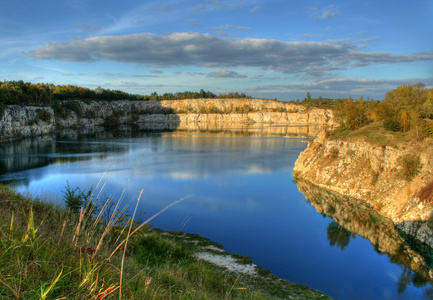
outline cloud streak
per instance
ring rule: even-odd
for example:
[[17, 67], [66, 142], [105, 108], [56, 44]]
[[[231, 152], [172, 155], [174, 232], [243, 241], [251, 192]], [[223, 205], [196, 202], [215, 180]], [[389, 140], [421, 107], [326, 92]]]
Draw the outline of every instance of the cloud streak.
[[383, 95], [388, 91], [393, 89], [403, 84], [415, 84], [421, 82], [426, 84], [426, 86], [433, 86], [433, 77], [431, 78], [417, 78], [395, 79], [390, 80], [384, 79], [363, 79], [341, 78], [336, 78], [324, 80], [318, 80], [313, 82], [303, 83], [282, 84], [253, 86], [245, 87], [246, 92], [273, 93], [284, 93], [307, 92], [316, 93], [316, 97], [325, 94], [333, 93], [335, 97], [339, 95], [346, 97], [350, 95], [381, 94]]
[[320, 9], [316, 7], [309, 7], [307, 10], [313, 20], [326, 20], [331, 19], [339, 15], [340, 15], [340, 10], [333, 5], [331, 5], [327, 8], [322, 10], [318, 10]]
[[233, 71], [227, 70], [218, 70], [207, 74], [207, 77], [224, 78], [246, 78], [246, 76]]
[[346, 42], [305, 42], [301, 41], [287, 42], [271, 39], [247, 38], [223, 38], [208, 34], [189, 32], [187, 33], [174, 33], [163, 35], [148, 33], [134, 34], [118, 36], [100, 36], [68, 42], [52, 42], [27, 54], [34, 59], [41, 60], [51, 59], [64, 61], [77, 62], [111, 61], [142, 64], [159, 67], [187, 66], [204, 67], [255, 67], [277, 71], [290, 74], [298, 74], [302, 73], [318, 76], [322, 76], [328, 72], [373, 64], [392, 63], [402, 63], [429, 60], [433, 60], [433, 51], [413, 54], [393, 54], [386, 52], [360, 52], [356, 45]]

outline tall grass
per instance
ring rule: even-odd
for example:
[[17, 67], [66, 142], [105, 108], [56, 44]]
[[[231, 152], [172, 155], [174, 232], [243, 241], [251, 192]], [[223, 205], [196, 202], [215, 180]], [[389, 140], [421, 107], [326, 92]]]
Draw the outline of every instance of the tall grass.
[[113, 203], [110, 199], [101, 204], [96, 213], [94, 205], [83, 206], [78, 213], [39, 199], [33, 199], [17, 193], [5, 186], [0, 185], [0, 299], [194, 299], [275, 299], [293, 297], [299, 299], [323, 299], [324, 295], [302, 285], [297, 285], [277, 278], [269, 279], [269, 273], [263, 278], [228, 273], [221, 268], [195, 258], [189, 244], [183, 244], [179, 239], [175, 239], [159, 234], [154, 230], [148, 232], [148, 223], [164, 211], [185, 199], [178, 200], [143, 222], [134, 221], [141, 195], [137, 197], [135, 207], [131, 215], [117, 203]]
[[[104, 220], [104, 213], [109, 208], [109, 203], [104, 203], [96, 216], [92, 216], [93, 205], [82, 207], [78, 214], [55, 205], [36, 200], [32, 200], [11, 190], [4, 186], [0, 186], [0, 218], [1, 222], [0, 239], [0, 286], [0, 299], [101, 299], [115, 295], [120, 299], [127, 298], [129, 280], [124, 281], [125, 268], [129, 265], [127, 254], [128, 243], [133, 235], [142, 235], [148, 228], [147, 223], [157, 215], [141, 223], [134, 221], [141, 193], [131, 218], [124, 220], [125, 209], [121, 210], [119, 203], [115, 206], [108, 220]], [[135, 280], [142, 280], [143, 272], [137, 272]], [[182, 199], [164, 208], [161, 212], [183, 200]], [[114, 232], [113, 228], [120, 229]]]

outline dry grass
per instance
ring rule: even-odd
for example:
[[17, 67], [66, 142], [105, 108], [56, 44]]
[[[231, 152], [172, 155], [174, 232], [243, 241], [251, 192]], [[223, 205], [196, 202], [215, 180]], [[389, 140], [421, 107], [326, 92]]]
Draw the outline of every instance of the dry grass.
[[330, 136], [331, 139], [338, 139], [351, 142], [366, 142], [370, 144], [383, 147], [390, 146], [399, 148], [416, 147], [414, 148], [425, 149], [428, 147], [433, 148], [433, 138], [426, 138], [421, 141], [417, 141], [413, 131], [405, 132], [394, 132], [384, 129], [383, 122], [375, 122], [356, 130], [352, 131], [348, 130], [338, 129], [332, 134]]

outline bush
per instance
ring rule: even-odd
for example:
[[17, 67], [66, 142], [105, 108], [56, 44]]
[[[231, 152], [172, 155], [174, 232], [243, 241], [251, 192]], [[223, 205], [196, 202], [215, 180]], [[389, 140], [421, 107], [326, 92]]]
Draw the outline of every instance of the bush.
[[402, 172], [403, 177], [408, 181], [412, 180], [419, 172], [422, 166], [421, 161], [419, 156], [410, 154], [406, 154], [408, 155], [404, 155], [401, 159], [401, 166], [403, 167]]
[[73, 213], [77, 214], [80, 212], [81, 208], [86, 206], [91, 200], [92, 189], [86, 192], [85, 190], [83, 191], [78, 187], [77, 186], [74, 190], [70, 187], [69, 182], [67, 182], [67, 186], [65, 188], [64, 195], [63, 199], [65, 200], [66, 207], [70, 209]]
[[66, 106], [66, 108], [70, 110], [75, 112], [79, 118], [83, 116], [83, 114], [82, 110], [77, 101], [69, 100], [68, 100], [65, 106]]
[[396, 132], [400, 130], [400, 126], [399, 121], [392, 117], [389, 117], [384, 120], [384, 127], [387, 131], [388, 130]]
[[426, 137], [430, 137], [433, 138], [433, 123], [428, 123], [428, 125], [427, 123], [423, 129], [423, 132]]
[[216, 106], [212, 106], [208, 109], [209, 113], [214, 114], [219, 113], [223, 113], [223, 111], [217, 107]]
[[49, 123], [51, 118], [50, 114], [47, 110], [43, 109], [42, 109], [37, 112], [36, 118], [38, 121], [38, 119], [43, 121], [47, 123]]

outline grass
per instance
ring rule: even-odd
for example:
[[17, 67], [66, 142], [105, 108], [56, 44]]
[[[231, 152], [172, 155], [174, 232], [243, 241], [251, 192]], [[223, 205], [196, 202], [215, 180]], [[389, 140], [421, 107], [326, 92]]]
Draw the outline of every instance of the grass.
[[[138, 224], [131, 221], [136, 213], [120, 228], [113, 220], [103, 220], [103, 212], [94, 216], [84, 209], [77, 214], [41, 199], [34, 199], [17, 193], [5, 186], [0, 185], [0, 299], [177, 299], [255, 299], [286, 298], [304, 299], [327, 298], [322, 294], [307, 287], [280, 280], [268, 272], [262, 271], [266, 278], [243, 276], [225, 271], [221, 268], [204, 261], [196, 259], [193, 255], [194, 250], [191, 245], [157, 230], [147, 233], [145, 223]], [[199, 245], [211, 245], [210, 240], [190, 234], [189, 239], [199, 239]], [[213, 246], [221, 247], [214, 242]]]
[[351, 141], [356, 140], [361, 140], [369, 143], [374, 145], [383, 146], [395, 146], [401, 143], [411, 142], [411, 137], [409, 133], [395, 132], [389, 131], [383, 128], [383, 122], [375, 122], [356, 130], [347, 130], [340, 128], [335, 131], [330, 137], [335, 138]]

